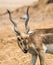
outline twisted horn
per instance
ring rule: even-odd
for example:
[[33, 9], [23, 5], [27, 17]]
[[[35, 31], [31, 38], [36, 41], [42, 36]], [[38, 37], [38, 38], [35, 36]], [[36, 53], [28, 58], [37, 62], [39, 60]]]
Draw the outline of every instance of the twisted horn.
[[29, 13], [28, 10], [29, 12], [29, 7], [27, 8], [26, 17], [27, 15], [25, 23], [26, 33], [28, 33], [30, 29], [28, 26], [29, 17]]
[[13, 23], [14, 27], [14, 31], [19, 35], [21, 34], [17, 29], [17, 24], [12, 20], [11, 13], [8, 9], [7, 12], [8, 12], [10, 21]]

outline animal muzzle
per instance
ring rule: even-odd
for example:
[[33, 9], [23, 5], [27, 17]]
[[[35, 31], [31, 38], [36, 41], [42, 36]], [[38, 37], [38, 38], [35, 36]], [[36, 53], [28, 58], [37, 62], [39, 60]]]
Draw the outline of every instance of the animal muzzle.
[[24, 49], [23, 52], [26, 53], [29, 51], [26, 49]]

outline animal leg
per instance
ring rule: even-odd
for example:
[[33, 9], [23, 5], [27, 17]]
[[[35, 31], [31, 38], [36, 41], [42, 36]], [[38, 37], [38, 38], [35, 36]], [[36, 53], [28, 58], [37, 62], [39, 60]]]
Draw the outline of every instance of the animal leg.
[[41, 65], [45, 65], [45, 55], [44, 50], [41, 50], [39, 54], [40, 64]]
[[32, 61], [31, 65], [35, 65], [37, 58], [37, 53], [35, 56], [33, 53], [32, 57]]

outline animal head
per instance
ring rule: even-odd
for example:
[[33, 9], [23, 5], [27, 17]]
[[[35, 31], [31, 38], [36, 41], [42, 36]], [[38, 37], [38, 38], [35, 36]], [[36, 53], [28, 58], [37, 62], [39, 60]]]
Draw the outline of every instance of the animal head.
[[17, 36], [17, 39], [19, 47], [21, 48], [24, 53], [27, 53], [28, 51], [28, 47], [29, 39], [29, 35], [24, 33], [20, 33], [22, 34], [19, 36]]
[[8, 12], [10, 21], [13, 23], [14, 27], [14, 31], [16, 32], [17, 36], [17, 38], [18, 44], [21, 49], [24, 53], [27, 53], [29, 48], [28, 46], [29, 42], [30, 35], [34, 32], [30, 32], [29, 33], [30, 29], [28, 26], [29, 16], [29, 11], [28, 13], [29, 9], [29, 8], [28, 6], [27, 11], [25, 17], [20, 17], [26, 20], [25, 23], [25, 32], [22, 32], [18, 31], [17, 26], [17, 24], [13, 21], [11, 15], [11, 13], [8, 9], [7, 12]]

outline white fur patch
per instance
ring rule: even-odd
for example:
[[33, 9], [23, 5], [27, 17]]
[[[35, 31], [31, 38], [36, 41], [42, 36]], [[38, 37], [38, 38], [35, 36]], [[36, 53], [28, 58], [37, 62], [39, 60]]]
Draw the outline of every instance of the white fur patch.
[[45, 52], [47, 51], [47, 47], [43, 44], [44, 53]]
[[27, 15], [25, 15], [21, 17], [24, 19], [27, 19]]

